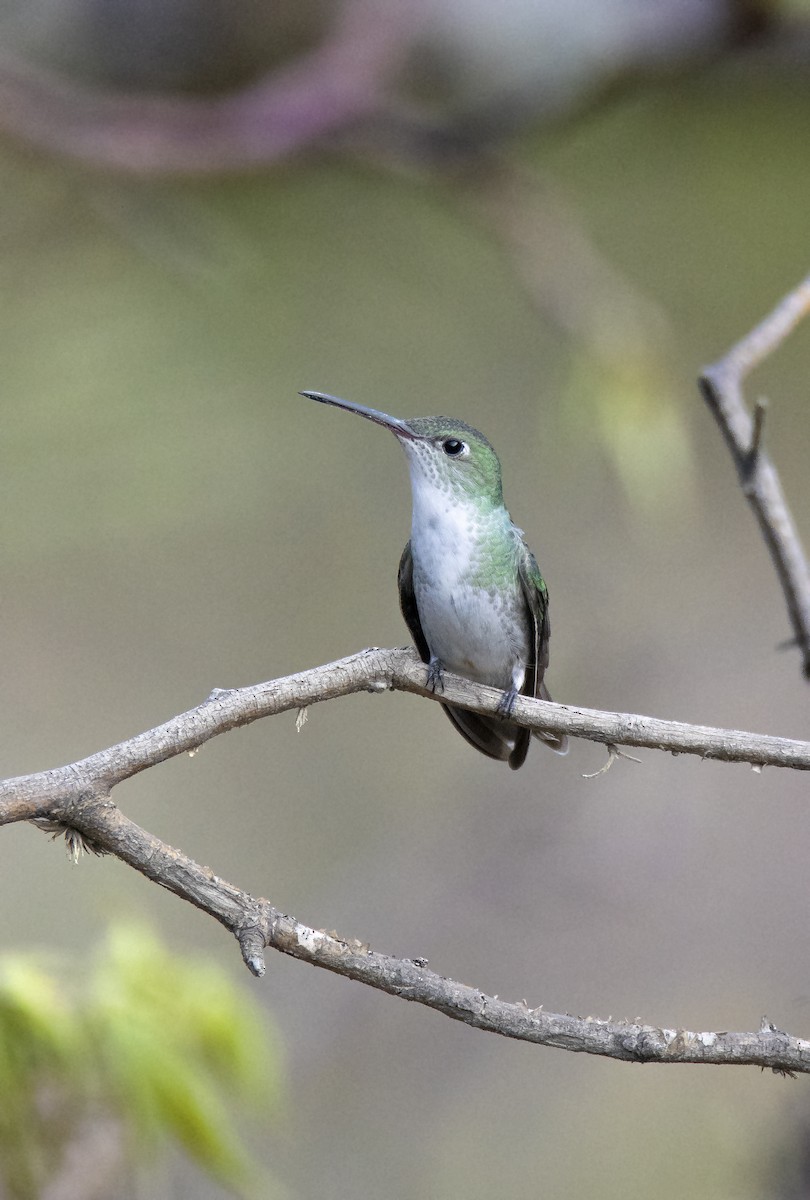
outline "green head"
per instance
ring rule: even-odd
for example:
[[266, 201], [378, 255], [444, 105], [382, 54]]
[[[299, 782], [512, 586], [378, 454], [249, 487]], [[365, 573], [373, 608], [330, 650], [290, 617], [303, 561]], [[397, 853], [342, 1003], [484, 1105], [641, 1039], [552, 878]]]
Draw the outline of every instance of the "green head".
[[438, 489], [450, 491], [456, 496], [499, 506], [503, 503], [500, 463], [492, 446], [484, 435], [461, 420], [442, 416], [415, 418], [406, 421], [365, 406], [316, 391], [301, 391], [301, 395], [360, 415], [388, 429], [395, 435], [407, 454], [413, 482], [434, 486]]

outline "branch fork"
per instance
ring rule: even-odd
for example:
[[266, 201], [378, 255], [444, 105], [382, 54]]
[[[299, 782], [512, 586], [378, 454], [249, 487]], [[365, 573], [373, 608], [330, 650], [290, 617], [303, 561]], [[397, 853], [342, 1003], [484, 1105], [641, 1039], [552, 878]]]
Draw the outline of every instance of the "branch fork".
[[[270, 948], [391, 994], [427, 1006], [475, 1028], [537, 1044], [635, 1062], [737, 1064], [755, 1065], [782, 1074], [810, 1073], [810, 1041], [790, 1036], [765, 1019], [753, 1033], [696, 1032], [546, 1012], [525, 1002], [511, 1003], [430, 971], [424, 958], [396, 958], [372, 950], [366, 943], [305, 925], [234, 886], [129, 820], [109, 798], [115, 784], [182, 753], [194, 754], [206, 741], [227, 731], [280, 712], [296, 710], [298, 728], [307, 709], [315, 703], [358, 692], [406, 691], [437, 701], [427, 683], [424, 665], [412, 649], [371, 649], [292, 676], [238, 689], [214, 689], [202, 704], [124, 742], [67, 766], [0, 782], [0, 825], [26, 820], [62, 829], [67, 825], [70, 853], [76, 859], [84, 842], [97, 852], [108, 852], [219, 921], [237, 940], [245, 963], [256, 977], [265, 972], [264, 949]], [[720, 363], [705, 370], [699, 383], [731, 450], [744, 491], [757, 516], [782, 584], [806, 674], [810, 679], [810, 571], [775, 470], [763, 449], [765, 405], [758, 402], [752, 419], [742, 401], [741, 380], [785, 335], [810, 307], [810, 277]], [[588, 739], [608, 746], [608, 766], [630, 745], [732, 762], [810, 770], [810, 742], [555, 704], [518, 696], [509, 720], [534, 730]], [[497, 713], [504, 694], [446, 673], [441, 701], [489, 716]]]

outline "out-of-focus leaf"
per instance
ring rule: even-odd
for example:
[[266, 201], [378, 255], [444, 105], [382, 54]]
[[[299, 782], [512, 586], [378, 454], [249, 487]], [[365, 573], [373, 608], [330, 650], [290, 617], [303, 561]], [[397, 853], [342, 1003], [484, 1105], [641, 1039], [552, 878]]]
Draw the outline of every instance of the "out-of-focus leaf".
[[45, 1183], [57, 1175], [61, 1159], [95, 1114], [116, 1115], [126, 1136], [121, 1143], [131, 1158], [127, 1168], [138, 1171], [172, 1143], [237, 1196], [281, 1194], [279, 1185], [256, 1164], [241, 1138], [241, 1125], [251, 1118], [278, 1110], [280, 1093], [279, 1048], [268, 1032], [267, 1016], [211, 963], [171, 953], [150, 930], [128, 924], [112, 929], [100, 952], [95, 970], [70, 986], [70, 967], [66, 963], [60, 976], [49, 973], [33, 956], [9, 956], [0, 962], [0, 1181], [14, 1200], [35, 1200]]
[[591, 430], [595, 429], [635, 514], [645, 518], [653, 509], [659, 516], [678, 497], [689, 496], [694, 486], [693, 454], [682, 406], [673, 393], [672, 382], [658, 362], [636, 351], [598, 359], [586, 354], [578, 357], [572, 369], [569, 385], [576, 422], [587, 422]]
[[47, 1065], [51, 1070], [64, 1068], [73, 1071], [82, 1064], [82, 1048], [72, 1003], [60, 993], [57, 983], [32, 956], [14, 956], [0, 962], [0, 1022], [4, 1031], [12, 1031], [17, 1039], [16, 1053], [27, 1057], [33, 1067]]
[[218, 1079], [220, 1085], [264, 1111], [277, 1107], [280, 1093], [280, 1047], [266, 1015], [246, 992], [234, 986], [227, 976], [207, 960], [174, 957], [147, 929], [130, 925], [116, 927], [109, 935], [106, 955], [98, 970], [98, 994], [106, 996], [109, 1006], [127, 1011], [136, 1005], [147, 1016], [155, 1038], [173, 1047], [184, 1046]]

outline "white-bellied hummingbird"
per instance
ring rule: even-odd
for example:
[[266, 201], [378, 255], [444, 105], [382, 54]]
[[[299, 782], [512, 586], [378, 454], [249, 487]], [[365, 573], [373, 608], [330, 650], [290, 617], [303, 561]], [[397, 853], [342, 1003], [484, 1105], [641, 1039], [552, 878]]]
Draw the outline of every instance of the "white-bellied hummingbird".
[[[551, 700], [543, 679], [549, 658], [549, 595], [536, 561], [504, 505], [500, 462], [486, 437], [463, 421], [442, 416], [401, 420], [377, 410], [318, 391], [305, 390], [300, 395], [361, 415], [391, 431], [405, 451], [409, 464], [413, 503], [411, 537], [401, 556], [398, 577], [401, 610], [422, 660], [427, 664], [427, 687], [441, 691], [444, 669], [505, 692], [496, 717], [481, 716], [446, 703], [442, 706], [455, 727], [476, 749], [517, 769], [525, 762], [532, 731], [508, 721], [518, 694]], [[549, 733], [534, 734], [558, 753], [567, 753], [567, 738]]]

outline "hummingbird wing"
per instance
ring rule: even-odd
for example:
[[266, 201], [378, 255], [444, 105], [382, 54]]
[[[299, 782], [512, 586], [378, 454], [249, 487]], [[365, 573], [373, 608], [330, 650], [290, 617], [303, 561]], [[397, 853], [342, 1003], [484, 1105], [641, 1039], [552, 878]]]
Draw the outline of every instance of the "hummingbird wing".
[[[501, 761], [509, 760], [514, 750], [514, 739], [507, 736], [515, 727], [506, 725], [499, 719], [486, 718], [462, 709], [442, 704], [442, 708], [458, 731], [468, 742], [485, 755]], [[413, 582], [413, 562], [410, 540], [404, 548], [399, 565], [398, 582], [401, 611], [423, 663], [430, 663], [431, 653], [420, 621]]]
[[422, 627], [417, 608], [413, 580], [413, 562], [410, 541], [407, 541], [401, 556], [398, 572], [398, 583], [401, 612], [423, 662], [427, 663], [430, 659], [430, 651]]
[[[549, 650], [550, 628], [548, 591], [535, 557], [524, 543], [518, 558], [518, 576], [533, 628], [533, 660], [527, 668], [522, 693], [530, 697], [551, 701], [551, 697], [544, 682], [544, 674], [549, 662]], [[568, 737], [538, 732], [534, 735], [559, 754], [566, 754], [568, 750]]]

